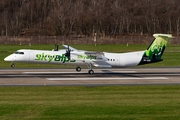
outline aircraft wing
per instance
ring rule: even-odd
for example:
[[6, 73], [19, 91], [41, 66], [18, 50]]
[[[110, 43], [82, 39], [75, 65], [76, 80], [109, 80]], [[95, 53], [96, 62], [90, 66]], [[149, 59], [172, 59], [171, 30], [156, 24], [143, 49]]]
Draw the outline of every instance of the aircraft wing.
[[86, 64], [90, 64], [94, 66], [95, 67], [109, 67], [107, 68], [113, 67], [107, 62], [108, 60], [109, 59], [105, 57], [103, 52], [99, 52], [87, 51], [83, 51], [79, 52], [79, 51], [77, 52], [72, 52], [71, 54], [75, 56], [77, 56], [76, 62], [77, 61], [81, 61], [85, 63]]
[[[81, 61], [85, 63], [91, 63], [93, 66], [98, 67], [110, 67], [112, 66], [105, 61], [107, 61], [109, 60], [105, 57], [103, 52], [88, 51], [78, 50], [75, 49], [75, 51], [71, 52], [72, 57], [73, 56], [77, 56], [76, 62], [77, 61]], [[75, 48], [73, 48], [69, 46], [69, 49], [73, 50]], [[66, 45], [62, 45], [66, 48], [68, 48], [68, 46]]]
[[103, 52], [98, 52], [88, 51], [83, 53], [86, 54], [84, 55], [96, 57], [97, 58], [91, 61], [105, 61], [109, 60], [105, 57]]
[[105, 57], [103, 52], [99, 52], [87, 51], [74, 51], [76, 52], [72, 52], [71, 54], [79, 57], [78, 58], [81, 62], [81, 60], [84, 61], [89, 61], [87, 60], [96, 61], [105, 61], [109, 60]]

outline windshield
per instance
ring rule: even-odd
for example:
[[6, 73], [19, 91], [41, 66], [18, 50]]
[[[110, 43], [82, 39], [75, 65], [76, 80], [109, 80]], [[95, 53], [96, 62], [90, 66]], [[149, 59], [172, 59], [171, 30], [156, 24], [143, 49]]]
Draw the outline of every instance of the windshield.
[[18, 52], [18, 51], [13, 54], [24, 54], [24, 52]]

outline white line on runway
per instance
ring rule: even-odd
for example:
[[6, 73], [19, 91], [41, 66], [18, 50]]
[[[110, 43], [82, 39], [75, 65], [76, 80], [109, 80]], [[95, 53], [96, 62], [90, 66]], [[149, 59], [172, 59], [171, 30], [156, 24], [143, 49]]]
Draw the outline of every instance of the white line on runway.
[[152, 80], [156, 79], [154, 80], [161, 79], [169, 79], [166, 77], [131, 77], [117, 78], [109, 78], [105, 77], [107, 78], [92, 77], [93, 78], [89, 77], [91, 78], [45, 78], [48, 80], [53, 80], [51, 81], [55, 80], [54, 81], [58, 80], [61, 81], [65, 80], [69, 81], [67, 80], [72, 81], [79, 81], [80, 79], [80, 81], [95, 80], [134, 80], [132, 79], [141, 80]]

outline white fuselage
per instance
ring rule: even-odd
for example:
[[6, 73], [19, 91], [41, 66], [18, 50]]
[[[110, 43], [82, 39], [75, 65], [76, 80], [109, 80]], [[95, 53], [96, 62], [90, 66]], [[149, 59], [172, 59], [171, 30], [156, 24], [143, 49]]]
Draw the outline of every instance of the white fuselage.
[[71, 51], [71, 55], [70, 58], [69, 58], [65, 56], [66, 50], [53, 51], [37, 50], [32, 50], [23, 49], [19, 50], [13, 54], [10, 55], [4, 59], [5, 61], [18, 62], [22, 62], [39, 63], [43, 63], [62, 64], [70, 64], [79, 66], [83, 65], [90, 64], [96, 67], [124, 67], [137, 66], [140, 62], [144, 53], [144, 51], [133, 52], [123, 53], [111, 53], [103, 52], [103, 57], [99, 58], [96, 56], [91, 55], [89, 56], [83, 53], [87, 52], [85, 51], [80, 50], [78, 51]]

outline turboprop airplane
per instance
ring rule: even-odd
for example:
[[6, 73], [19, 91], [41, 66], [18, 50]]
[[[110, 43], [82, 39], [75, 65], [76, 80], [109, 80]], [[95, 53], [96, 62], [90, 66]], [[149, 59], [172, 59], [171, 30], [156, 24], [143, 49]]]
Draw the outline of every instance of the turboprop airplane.
[[169, 40], [173, 36], [170, 34], [154, 34], [155, 39], [152, 42], [146, 50], [142, 51], [123, 53], [117, 53], [99, 52], [80, 50], [78, 50], [74, 48], [67, 45], [62, 45], [66, 48], [64, 49], [58, 50], [58, 49], [50, 51], [44, 50], [34, 50], [22, 49], [18, 50], [14, 53], [8, 56], [3, 60], [7, 61], [12, 62], [11, 67], [14, 68], [15, 66], [14, 62], [20, 62], [39, 63], [60, 64], [65, 64], [76, 65], [76, 71], [80, 72], [81, 71], [81, 67], [79, 66], [86, 65], [89, 69], [88, 73], [90, 74], [94, 74], [92, 67], [94, 67], [115, 68], [113, 67], [119, 68], [135, 66], [146, 64], [159, 62], [163, 60], [161, 58]]

